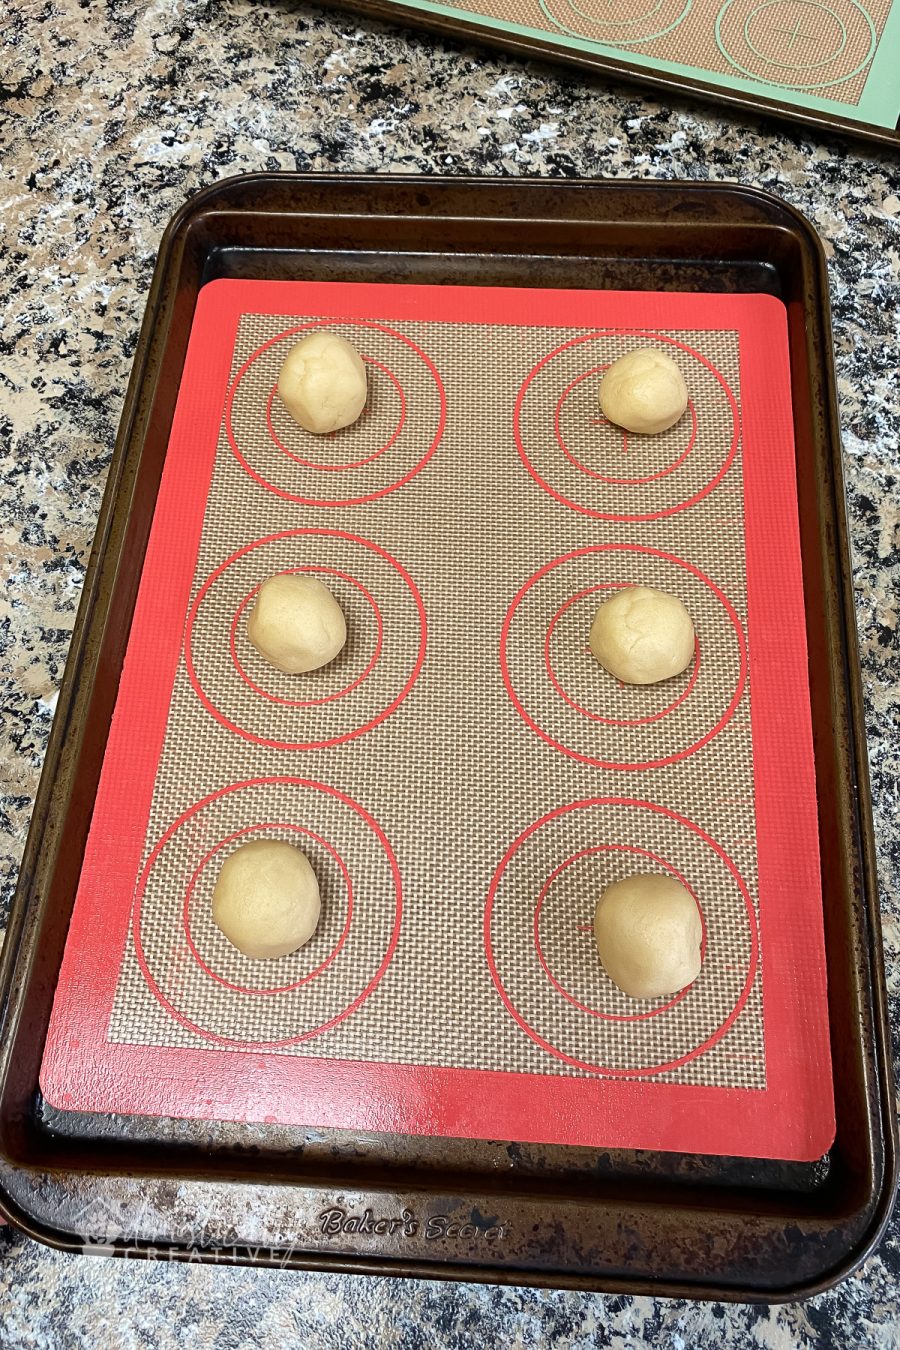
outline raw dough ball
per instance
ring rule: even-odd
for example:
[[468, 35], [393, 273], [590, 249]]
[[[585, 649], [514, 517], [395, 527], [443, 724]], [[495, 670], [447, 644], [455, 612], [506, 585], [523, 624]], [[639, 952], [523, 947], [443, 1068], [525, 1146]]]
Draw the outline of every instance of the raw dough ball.
[[247, 634], [251, 643], [270, 664], [288, 675], [312, 671], [330, 662], [343, 648], [347, 635], [345, 619], [340, 607], [328, 587], [316, 578], [305, 574], [276, 574], [262, 583], [247, 621]]
[[278, 392], [290, 416], [310, 433], [323, 434], [349, 426], [357, 420], [364, 408], [367, 396], [367, 378], [364, 363], [354, 347], [339, 335], [326, 330], [317, 330], [297, 342], [290, 350], [282, 366], [278, 382]]
[[681, 418], [687, 408], [688, 394], [684, 379], [679, 368], [669, 356], [657, 349], [647, 348], [629, 353], [611, 364], [604, 374], [599, 387], [599, 401], [602, 412], [610, 421], [634, 433], [657, 434], [669, 429]]
[[695, 980], [700, 971], [702, 930], [700, 913], [692, 895], [671, 876], [636, 874], [612, 884], [604, 892], [597, 905], [594, 918], [594, 935], [602, 964], [612, 981], [627, 994], [635, 998], [652, 998], [677, 992]]
[[680, 599], [665, 592], [642, 586], [629, 586], [619, 591], [598, 609], [590, 631], [589, 644], [593, 655], [615, 677], [627, 683], [643, 685], [658, 682], [679, 674], [689, 665], [695, 649], [695, 635], [690, 615]]
[[321, 905], [318, 883], [311, 864], [302, 852], [288, 843], [274, 840], [258, 840], [244, 844], [228, 857], [221, 868], [212, 899], [212, 918], [228, 941], [251, 958], [273, 958], [289, 954], [304, 945], [312, 936], [319, 921]]

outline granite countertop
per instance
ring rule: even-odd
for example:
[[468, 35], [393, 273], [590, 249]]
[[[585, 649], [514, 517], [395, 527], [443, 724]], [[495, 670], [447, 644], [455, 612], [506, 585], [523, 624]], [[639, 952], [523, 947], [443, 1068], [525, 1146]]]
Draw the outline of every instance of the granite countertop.
[[[900, 641], [897, 630], [900, 575], [900, 157], [687, 105], [671, 108], [626, 88], [373, 24], [294, 0], [111, 0], [105, 7], [69, 0], [23, 0], [3, 21], [0, 219], [6, 256], [0, 280], [0, 520], [3, 587], [0, 591], [0, 923], [8, 913], [157, 246], [166, 221], [189, 193], [224, 176], [260, 169], [657, 177], [740, 181], [768, 188], [805, 212], [817, 226], [828, 254], [888, 970], [896, 1032], [900, 955]], [[128, 1262], [55, 1253], [8, 1231], [0, 1240], [0, 1323], [4, 1345], [180, 1344], [357, 1346], [394, 1338], [404, 1345], [487, 1343], [518, 1345], [887, 1345], [900, 1343], [900, 1223], [895, 1222], [877, 1252], [843, 1285], [802, 1305], [766, 1308], [235, 1269]]]

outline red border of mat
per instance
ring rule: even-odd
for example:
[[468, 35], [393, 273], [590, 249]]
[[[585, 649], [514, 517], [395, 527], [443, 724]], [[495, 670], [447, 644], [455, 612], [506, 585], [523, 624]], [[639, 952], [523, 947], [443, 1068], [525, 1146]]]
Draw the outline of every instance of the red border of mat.
[[[310, 283], [217, 281], [200, 294], [86, 854], [40, 1076], [48, 1102], [65, 1109], [288, 1123], [348, 1129], [805, 1159], [821, 1156], [834, 1137], [817, 821], [785, 310], [773, 297]], [[746, 542], [767, 1082], [766, 1090], [722, 1089], [592, 1077], [578, 1078], [323, 1059], [266, 1052], [109, 1044], [105, 1035], [129, 926], [131, 904], [184, 627], [171, 616], [186, 615], [239, 317], [250, 312], [347, 318], [376, 314], [388, 320], [657, 329], [736, 329], [740, 335]]]

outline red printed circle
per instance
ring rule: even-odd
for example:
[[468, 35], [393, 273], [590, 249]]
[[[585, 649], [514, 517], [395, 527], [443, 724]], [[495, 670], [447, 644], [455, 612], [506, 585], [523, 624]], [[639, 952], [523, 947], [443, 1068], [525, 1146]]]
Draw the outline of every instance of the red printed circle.
[[[578, 512], [598, 519], [614, 521], [645, 521], [663, 518], [695, 505], [706, 496], [721, 482], [734, 460], [741, 434], [740, 415], [736, 399], [725, 379], [713, 364], [700, 352], [679, 340], [654, 331], [622, 328], [596, 330], [568, 339], [538, 361], [523, 381], [516, 398], [513, 419], [514, 436], [520, 459], [532, 479], [558, 502]], [[531, 385], [542, 370], [562, 352], [604, 337], [640, 337], [677, 348], [698, 361], [718, 381], [730, 408], [732, 420], [732, 435], [724, 460], [712, 477], [693, 495], [677, 503], [651, 511], [631, 513], [602, 511], [574, 500], [551, 485], [542, 475], [532, 461], [525, 447], [521, 423], [523, 405]], [[590, 473], [582, 464], [573, 461], [582, 472]], [[573, 459], [563, 443], [563, 453]], [[673, 464], [665, 472], [670, 472], [679, 465]], [[554, 423], [558, 429], [558, 415]], [[694, 436], [688, 449], [693, 447]], [[679, 462], [686, 458], [686, 451]]]
[[262, 583], [256, 586], [241, 599], [232, 621], [229, 636], [230, 651], [233, 663], [240, 677], [254, 692], [270, 701], [284, 706], [297, 707], [317, 706], [343, 697], [361, 685], [374, 669], [382, 652], [384, 627], [382, 615], [377, 603], [365, 586], [349, 574], [337, 568], [315, 565], [308, 565], [284, 570], [276, 575], [288, 575], [304, 573], [323, 573], [339, 577], [359, 590], [371, 607], [376, 618], [377, 632], [374, 652], [364, 670], [350, 682], [338, 691], [314, 699], [288, 699], [272, 694], [256, 684], [243, 668], [237, 652], [236, 635], [244, 611], [260, 590]]
[[676, 709], [691, 693], [698, 679], [701, 660], [699, 641], [695, 636], [695, 652], [692, 673], [684, 690], [671, 702], [658, 712], [639, 718], [625, 719], [615, 718], [596, 713], [580, 704], [566, 692], [553, 666], [551, 651], [551, 641], [558, 622], [568, 610], [587, 595], [606, 589], [624, 589], [636, 583], [628, 582], [604, 582], [585, 588], [569, 599], [556, 611], [547, 628], [544, 645], [544, 662], [550, 682], [562, 699], [577, 711], [592, 719], [609, 725], [632, 726], [647, 724], [661, 719]]
[[[358, 535], [340, 530], [315, 527], [303, 527], [281, 531], [244, 545], [226, 558], [203, 582], [187, 616], [184, 647], [185, 666], [192, 687], [206, 710], [226, 729], [253, 743], [276, 749], [291, 750], [321, 749], [344, 743], [363, 735], [386, 720], [405, 700], [418, 678], [424, 663], [427, 640], [427, 616], [420, 594], [410, 575], [397, 560], [379, 545]], [[261, 736], [238, 725], [218, 707], [204, 689], [197, 673], [193, 650], [194, 632], [200, 607], [211, 588], [228, 568], [254, 550], [281, 539], [316, 536], [340, 539], [363, 547], [389, 564], [406, 586], [416, 607], [419, 623], [419, 641], [412, 670], [400, 691], [384, 709], [361, 725], [328, 738], [289, 742]], [[350, 692], [349, 687], [328, 698], [341, 697]], [[238, 619], [237, 615], [233, 618], [230, 632], [233, 636]], [[352, 687], [363, 682], [361, 676]], [[375, 659], [382, 653], [379, 645]], [[310, 702], [324, 702], [329, 700], [321, 699]]]
[[[611, 543], [588, 545], [559, 556], [545, 564], [526, 581], [515, 596], [505, 615], [500, 635], [499, 660], [503, 681], [513, 705], [527, 726], [553, 748], [583, 763], [612, 770], [640, 770], [662, 767], [686, 758], [714, 738], [732, 718], [740, 702], [746, 684], [748, 661], [746, 640], [736, 611], [721, 589], [695, 565], [661, 550], [645, 545]], [[519, 607], [532, 588], [546, 575], [574, 559], [604, 552], [632, 553], [652, 556], [679, 567], [693, 576], [709, 589], [725, 610], [735, 635], [739, 653], [739, 668], [736, 686], [725, 709], [713, 727], [689, 745], [657, 759], [642, 761], [615, 761], [585, 754], [566, 745], [542, 727], [530, 714], [515, 689], [509, 667], [509, 643], [510, 631]], [[686, 697], [692, 687], [690, 683], [678, 700], [656, 716], [666, 715]], [[573, 702], [563, 691], [557, 680], [553, 685], [568, 704]], [[699, 672], [699, 665], [695, 656], [695, 677]], [[656, 719], [636, 719], [634, 724]], [[544, 652], [546, 661], [547, 641], [545, 637]], [[588, 711], [574, 704], [581, 713]]]
[[[395, 952], [399, 936], [403, 904], [401, 875], [393, 850], [381, 826], [365, 809], [346, 794], [328, 784], [287, 776], [244, 780], [220, 789], [190, 806], [171, 824], [155, 845], [138, 879], [133, 905], [131, 927], [136, 959], [148, 987], [161, 1006], [180, 1025], [214, 1044], [256, 1049], [273, 1049], [298, 1044], [315, 1037], [339, 1024], [357, 1010], [379, 984]], [[336, 1014], [317, 1026], [296, 1035], [269, 1041], [252, 1041], [221, 1035], [201, 1026], [184, 1015], [163, 992], [150, 969], [144, 949], [141, 930], [143, 900], [151, 871], [165, 848], [175, 834], [207, 807], [228, 795], [250, 788], [287, 785], [319, 792], [339, 801], [361, 819], [375, 837], [383, 852], [390, 868], [394, 891], [394, 918], [387, 947], [376, 971], [360, 993]], [[282, 990], [245, 990], [235, 985], [228, 985], [233, 991], [253, 995], [278, 993]], [[320, 973], [337, 956], [337, 948], [322, 965], [308, 975], [302, 983]], [[215, 847], [205, 858], [190, 880], [195, 884], [198, 873], [216, 850]], [[226, 983], [220, 979], [200, 960], [201, 966], [220, 983]], [[346, 940], [350, 919], [349, 915], [339, 946]], [[217, 847], [223, 847], [227, 841], [222, 841]]]
[[696, 894], [681, 872], [659, 855], [651, 851], [634, 845], [614, 844], [602, 844], [582, 849], [568, 857], [551, 872], [540, 891], [534, 914], [533, 927], [534, 944], [539, 961], [549, 980], [562, 996], [578, 1009], [593, 1016], [607, 1020], [623, 1022], [640, 1021], [656, 1016], [670, 1009], [684, 998], [692, 986], [686, 986], [672, 997], [667, 1003], [638, 1014], [613, 1014], [594, 1009], [575, 998], [552, 973], [540, 941], [540, 916], [544, 903], [554, 881], [570, 866], [581, 858], [603, 852], [627, 852], [650, 859], [662, 867], [680, 883], [692, 895], [701, 918], [701, 962], [705, 955], [707, 938], [705, 915]]
[[[224, 417], [225, 430], [231, 450], [247, 474], [262, 487], [284, 499], [301, 504], [325, 508], [355, 505], [380, 499], [411, 481], [431, 459], [443, 436], [447, 418], [446, 394], [437, 368], [424, 351], [411, 339], [397, 330], [373, 320], [340, 318], [311, 320], [278, 333], [257, 348], [239, 368], [227, 392]], [[238, 444], [233, 424], [234, 401], [242, 380], [257, 359], [276, 344], [298, 334], [336, 322], [383, 334], [396, 339], [421, 359], [433, 380], [439, 402], [437, 429], [428, 447], [411, 469], [383, 487], [359, 495], [341, 498], [312, 497], [288, 491], [271, 482], [251, 466]], [[350, 469], [368, 462], [378, 456], [370, 456], [354, 464], [336, 465], [308, 464], [313, 468]], [[406, 400], [401, 388], [403, 403], [401, 424], [391, 444], [398, 438], [406, 419]], [[267, 422], [275, 444], [279, 444], [271, 426], [271, 395], [267, 407]], [[388, 449], [386, 444], [378, 453]], [[291, 458], [298, 458], [287, 451]]]
[[[692, 429], [686, 446], [672, 462], [657, 472], [641, 477], [615, 477], [602, 474], [584, 465], [574, 454], [564, 440], [561, 427], [561, 417], [564, 404], [576, 387], [592, 376], [608, 369], [610, 362], [592, 367], [573, 379], [560, 395], [554, 410], [554, 431], [556, 440], [562, 452], [574, 467], [595, 480], [615, 485], [631, 486], [645, 484], [667, 476], [681, 465], [693, 449], [696, 442], [698, 427], [696, 410], [693, 400], [687, 400], [691, 417]], [[623, 451], [627, 451], [628, 433], [624, 428], [616, 428], [622, 432]]]
[[[736, 866], [724, 849], [702, 828], [676, 812], [657, 804], [630, 798], [597, 797], [577, 801], [550, 811], [527, 827], [507, 849], [490, 883], [483, 921], [483, 937], [487, 962], [494, 985], [506, 1009], [530, 1039], [552, 1056], [582, 1071], [611, 1077], [646, 1077], [680, 1067], [700, 1057], [720, 1041], [734, 1024], [747, 1002], [757, 971], [759, 959], [759, 945], [755, 915], [749, 891]], [[622, 1068], [591, 1063], [570, 1055], [549, 1041], [531, 1026], [515, 1005], [498, 971], [491, 932], [492, 918], [500, 884], [510, 863], [524, 843], [547, 823], [573, 812], [598, 806], [625, 806], [651, 811], [684, 826], [710, 847], [725, 866], [736, 883], [743, 902], [750, 935], [750, 951], [747, 974], [733, 1007], [713, 1032], [700, 1045], [668, 1061], [650, 1066]]]
[[[265, 995], [289, 992], [302, 986], [323, 972], [334, 960], [345, 943], [352, 922], [353, 900], [352, 882], [347, 866], [335, 848], [313, 830], [288, 822], [268, 822], [242, 828], [221, 840], [209, 850], [193, 872], [186, 889], [182, 914], [183, 927], [188, 947], [197, 963], [205, 973], [218, 983], [233, 991], [250, 995]], [[202, 957], [193, 938], [190, 916], [191, 902], [200, 877], [214, 856], [236, 840], [250, 834], [274, 830], [285, 830], [308, 837], [330, 854], [341, 871], [347, 891], [347, 917], [341, 934], [329, 955], [313, 970], [289, 984], [264, 988], [238, 985], [219, 975]]]
[[393, 432], [386, 442], [376, 451], [363, 458], [353, 461], [341, 463], [324, 463], [303, 458], [283, 444], [276, 433], [272, 421], [272, 412], [273, 402], [277, 392], [277, 382], [273, 386], [268, 397], [266, 407], [266, 423], [272, 441], [284, 454], [302, 466], [327, 472], [347, 470], [364, 466], [374, 461], [392, 447], [402, 433], [407, 417], [407, 400], [401, 384], [397, 377], [389, 367], [371, 357], [361, 354], [363, 362], [380, 370], [389, 378], [399, 397], [400, 409], [398, 422]]

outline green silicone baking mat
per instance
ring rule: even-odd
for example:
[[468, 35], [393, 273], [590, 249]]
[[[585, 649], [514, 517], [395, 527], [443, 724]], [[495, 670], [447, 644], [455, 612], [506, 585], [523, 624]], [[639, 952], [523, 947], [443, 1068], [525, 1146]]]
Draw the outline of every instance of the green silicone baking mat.
[[379, 17], [414, 16], [429, 27], [487, 38], [520, 51], [572, 60], [662, 85], [725, 97], [731, 102], [790, 115], [809, 122], [872, 134], [879, 140], [900, 139], [900, 0], [723, 0], [458, 0], [453, 4], [430, 0], [376, 0], [370, 4], [351, 3], [350, 8]]

